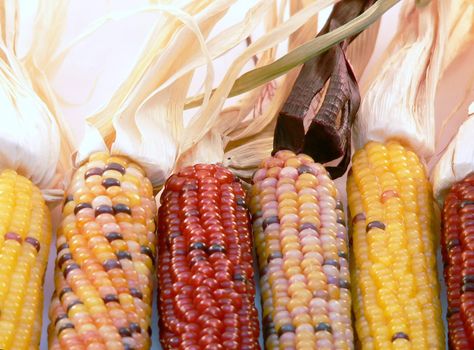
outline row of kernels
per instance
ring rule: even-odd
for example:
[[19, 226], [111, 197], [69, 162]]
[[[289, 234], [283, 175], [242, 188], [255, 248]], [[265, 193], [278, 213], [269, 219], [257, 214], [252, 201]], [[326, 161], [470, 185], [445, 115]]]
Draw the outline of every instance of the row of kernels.
[[[354, 249], [356, 268], [360, 267], [361, 271], [359, 280], [354, 282], [359, 284], [362, 295], [363, 306], [370, 330], [370, 334], [375, 346], [384, 346], [391, 347], [390, 340], [381, 335], [389, 334], [386, 326], [386, 322], [384, 314], [377, 302], [377, 293], [378, 291], [371, 274], [372, 262], [384, 261], [387, 255], [379, 252], [384, 249], [384, 237], [378, 232], [372, 232], [370, 235], [366, 233], [366, 225], [370, 222], [375, 222], [383, 219], [383, 209], [379, 202], [380, 194], [380, 190], [377, 186], [377, 179], [369, 167], [369, 161], [367, 156], [363, 151], [359, 151], [358, 157], [354, 157], [352, 174], [347, 181], [354, 184], [349, 191], [354, 197], [356, 192], [362, 202], [362, 208], [358, 208], [359, 212], [354, 212], [352, 201], [350, 204], [351, 213], [353, 216], [353, 223], [358, 225], [353, 227]], [[371, 338], [366, 338], [365, 341], [371, 342]], [[362, 218], [358, 219], [357, 215]]]
[[[416, 213], [408, 214], [407, 222], [409, 235], [415, 230], [418, 232], [418, 239], [422, 248], [422, 253], [414, 254], [413, 261], [413, 270], [418, 289], [417, 296], [425, 323], [426, 336], [427, 342], [430, 347], [444, 341], [444, 335], [440, 318], [441, 314], [441, 310], [439, 300], [439, 290], [436, 271], [436, 258], [433, 229], [434, 222], [433, 211], [433, 206], [430, 186], [422, 165], [415, 154], [410, 151], [405, 151], [405, 157], [406, 161], [400, 160], [395, 163], [395, 172], [399, 181], [402, 182], [408, 179], [412, 181], [412, 185], [404, 186], [400, 197], [404, 199], [404, 204], [410, 207], [414, 207], [415, 201], [417, 209]], [[401, 146], [396, 144], [389, 144], [387, 147], [390, 155], [401, 151]], [[424, 307], [424, 305], [431, 305], [431, 307]], [[406, 172], [410, 169], [409, 173]]]
[[33, 291], [35, 292], [28, 293], [24, 299], [22, 308], [17, 323], [23, 325], [15, 330], [15, 337], [12, 342], [12, 349], [24, 349], [33, 344], [37, 344], [39, 340], [39, 336], [37, 320], [40, 307], [43, 300], [42, 296], [43, 286], [42, 286], [44, 271], [44, 265], [47, 261], [38, 259], [41, 263], [34, 264], [29, 274], [30, 278], [25, 288], [26, 291]]
[[[32, 184], [24, 184], [21, 177], [17, 176], [13, 185], [15, 193], [15, 208], [11, 208], [10, 215], [8, 222], [8, 226], [2, 234], [3, 244], [0, 248], [2, 249], [2, 254], [0, 254], [0, 265], [2, 268], [0, 271], [0, 308], [3, 310], [6, 295], [17, 260], [22, 252], [22, 244], [21, 240], [26, 237], [27, 231], [30, 225], [30, 214], [32, 210]], [[11, 231], [19, 239], [9, 239], [4, 235]], [[6, 174], [2, 173], [2, 180]]]

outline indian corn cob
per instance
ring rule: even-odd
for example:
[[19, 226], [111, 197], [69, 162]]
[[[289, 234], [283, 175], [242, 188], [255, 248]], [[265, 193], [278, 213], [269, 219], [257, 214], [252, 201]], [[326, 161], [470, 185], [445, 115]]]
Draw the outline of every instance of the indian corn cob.
[[242, 186], [229, 170], [217, 165], [201, 164], [187, 167], [169, 178], [160, 200], [158, 227], [159, 236], [158, 261], [159, 304], [160, 318], [160, 337], [164, 349], [209, 350], [213, 349], [244, 350], [259, 349], [258, 339], [259, 335], [258, 317], [254, 302], [255, 294], [251, 235], [249, 217], [245, 202], [245, 196]]
[[312, 158], [303, 154], [296, 155], [289, 150], [282, 150], [264, 161], [253, 177], [254, 184], [250, 192], [249, 201], [253, 219], [253, 226], [260, 270], [260, 282], [263, 306], [264, 333], [266, 349], [294, 349], [301, 350], [324, 349], [351, 349], [353, 345], [353, 334], [351, 326], [351, 301], [347, 235], [342, 204], [338, 199], [337, 189], [323, 166], [314, 162]]
[[49, 211], [39, 189], [24, 177], [11, 170], [5, 170], [0, 173], [0, 338], [0, 349], [11, 350], [33, 349], [39, 347], [41, 331], [41, 320], [43, 297], [43, 279], [47, 263], [51, 234], [51, 220]]
[[443, 212], [442, 253], [445, 264], [445, 280], [447, 284], [449, 341], [451, 348], [455, 350], [466, 350], [474, 348], [474, 251], [473, 239], [474, 233], [474, 174], [470, 174], [461, 181], [454, 184], [446, 197]]
[[155, 223], [156, 205], [154, 201], [152, 185], [139, 166], [122, 157], [115, 157], [105, 153], [97, 153], [90, 156], [89, 161], [78, 169], [74, 174], [63, 209], [63, 219], [57, 234], [57, 252], [55, 283], [56, 289], [51, 302], [49, 335], [50, 349], [125, 349], [148, 349], [150, 345], [150, 326], [155, 245]]
[[351, 274], [356, 332], [361, 349], [411, 349], [415, 350], [444, 348], [444, 335], [442, 323], [438, 281], [437, 280], [433, 202], [430, 184], [426, 176], [424, 168], [416, 155], [397, 142], [391, 141], [384, 144], [376, 142], [369, 142], [353, 156], [352, 170], [347, 180], [348, 198], [352, 228]]

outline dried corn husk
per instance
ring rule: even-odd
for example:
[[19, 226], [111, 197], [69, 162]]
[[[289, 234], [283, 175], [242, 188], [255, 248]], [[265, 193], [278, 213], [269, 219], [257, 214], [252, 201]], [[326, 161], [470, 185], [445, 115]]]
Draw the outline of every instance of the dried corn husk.
[[2, 57], [0, 64], [0, 103], [2, 110], [0, 117], [1, 126], [0, 131], [0, 171], [7, 168], [17, 170], [23, 175], [29, 178], [36, 184], [42, 188], [48, 188], [54, 178], [59, 155], [59, 131], [52, 114], [45, 103], [37, 96], [25, 71], [12, 52], [1, 42], [0, 47], [0, 53]]
[[433, 179], [434, 195], [442, 205], [444, 197], [454, 183], [460, 181], [466, 176], [474, 171], [474, 145], [472, 141], [474, 133], [474, 101], [469, 108], [469, 117], [459, 128], [456, 136], [451, 142], [433, 170]]
[[[200, 116], [192, 120], [189, 127], [185, 129], [181, 151], [182, 153], [178, 159], [177, 167], [201, 161], [213, 162], [223, 162], [233, 168], [235, 172], [243, 176], [248, 175], [251, 170], [251, 164], [255, 167], [269, 150], [269, 135], [262, 132], [265, 127], [274, 119], [288, 93], [294, 81], [297, 71], [293, 70], [287, 75], [275, 80], [271, 80], [257, 89], [257, 93], [250, 93], [250, 98], [246, 98], [247, 105], [233, 106], [233, 110], [221, 112], [225, 100], [232, 92], [238, 79], [239, 71], [250, 57], [271, 43], [264, 43], [268, 40], [274, 40], [273, 45], [282, 39], [278, 36], [290, 34], [298, 26], [298, 22], [306, 20], [329, 3], [317, 2], [309, 5], [295, 14], [286, 22], [280, 24], [275, 20], [269, 22], [278, 24], [273, 28], [268, 29], [264, 36], [249, 46], [233, 63], [225, 75], [223, 81], [214, 91], [208, 102], [203, 104]], [[385, 2], [378, 8], [372, 10], [372, 15], [366, 15], [364, 19], [373, 21], [374, 14], [382, 13], [395, 3]], [[290, 37], [290, 46], [297, 46], [299, 42], [292, 43], [314, 33], [305, 29], [301, 29], [300, 34]], [[274, 60], [271, 50], [265, 52], [257, 65], [257, 69], [269, 67], [265, 59]], [[223, 154], [219, 151], [223, 145], [228, 153]], [[265, 104], [266, 100], [271, 98], [267, 108], [262, 108]], [[255, 152], [256, 145], [263, 147], [261, 151]], [[255, 117], [255, 109], [264, 110]], [[232, 147], [239, 144], [239, 149], [232, 152]], [[247, 115], [250, 105], [253, 116]], [[353, 28], [346, 29], [348, 35]], [[228, 142], [232, 142], [230, 148], [226, 146]], [[242, 144], [245, 138], [248, 145]], [[210, 130], [204, 135], [205, 129]], [[259, 137], [252, 137], [258, 133]], [[243, 158], [251, 154], [250, 158]], [[281, 19], [281, 14], [276, 16]], [[244, 167], [238, 164], [246, 164]]]
[[[437, 137], [436, 139], [437, 149], [444, 150], [453, 138], [457, 130], [466, 117], [465, 110], [467, 110], [470, 102], [474, 97], [474, 67], [472, 64], [474, 56], [474, 1], [470, 0], [458, 0], [454, 9], [450, 17], [450, 23], [454, 23], [450, 32], [443, 62], [443, 72], [442, 77], [438, 84], [437, 96], [446, 96], [446, 98], [437, 98], [437, 113], [443, 116], [437, 119]], [[435, 165], [441, 156], [440, 152], [430, 159], [430, 164]]]
[[449, 18], [448, 20], [451, 25], [449, 36], [443, 62], [443, 72], [456, 57], [468, 49], [473, 47], [474, 41], [474, 1], [470, 0], [457, 0], [452, 2], [455, 4], [449, 14]]
[[[11, 168], [29, 178], [42, 189], [46, 199], [51, 200], [62, 198], [59, 180], [69, 166], [69, 152], [70, 139], [60, 116], [57, 112], [55, 102], [50, 93], [50, 88], [40, 68], [42, 62], [56, 46], [57, 42], [54, 37], [45, 38], [44, 36], [52, 17], [62, 15], [63, 6], [52, 6], [52, 1], [45, 1], [39, 4], [37, 22], [34, 27], [38, 30], [33, 31], [33, 38], [24, 55], [20, 56], [18, 49], [19, 37], [21, 33], [19, 28], [20, 6], [18, 2], [6, 1], [0, 4], [1, 37], [0, 42], [0, 95], [2, 110], [0, 118], [0, 169]], [[55, 33], [60, 34], [60, 28], [55, 28]]]
[[[126, 69], [122, 79], [111, 94], [99, 108], [89, 112], [87, 135], [75, 158], [78, 165], [91, 151], [107, 147], [114, 153], [128, 156], [143, 165], [155, 186], [159, 187], [174, 168], [196, 161], [223, 162], [226, 158], [223, 148], [244, 147], [244, 140], [259, 142], [257, 137], [269, 138], [263, 131], [272, 121], [293, 83], [297, 68], [287, 75], [283, 75], [303, 61], [306, 54], [312, 57], [337, 41], [364, 28], [399, 0], [380, 0], [377, 5], [349, 26], [327, 36], [313, 45], [308, 45], [308, 41], [316, 32], [315, 17], [321, 9], [339, 0], [308, 1], [304, 0], [262, 0], [251, 3], [244, 1], [211, 0], [199, 1], [184, 0], [180, 1], [149, 1], [145, 4], [102, 14], [50, 56], [45, 65], [44, 71], [50, 82], [61, 73], [61, 64], [84, 52], [79, 50], [110, 24], [137, 19], [144, 15], [154, 17], [145, 35], [141, 49]], [[252, 85], [248, 94], [231, 106], [228, 100], [235, 83], [251, 61], [256, 57], [256, 67], [264, 70], [266, 79], [270, 76], [268, 68], [282, 60], [284, 67], [279, 67], [276, 80], [267, 80], [265, 85]], [[265, 26], [264, 34], [253, 38], [251, 44], [236, 55], [225, 74], [216, 77], [213, 61], [244, 43], [263, 22]], [[185, 105], [190, 100], [192, 80], [201, 67], [207, 71], [202, 81], [202, 104], [192, 115], [184, 113]], [[238, 3], [248, 8], [245, 18], [235, 24], [218, 27], [226, 13]], [[277, 46], [289, 38], [289, 47], [294, 53], [290, 66], [284, 56], [277, 60]], [[98, 74], [92, 79], [87, 101], [93, 96], [95, 87], [100, 85], [101, 57], [93, 61]], [[76, 103], [54, 91], [63, 108]], [[242, 169], [261, 160], [259, 156], [247, 161]], [[286, 15], [289, 3], [290, 16]], [[72, 0], [67, 3], [78, 3]]]
[[[27, 52], [21, 60], [30, 77], [34, 89], [37, 95], [45, 102], [52, 114], [59, 129], [60, 144], [59, 159], [55, 177], [54, 186], [61, 190], [64, 188], [63, 178], [70, 172], [72, 163], [71, 156], [76, 147], [74, 137], [70, 128], [65, 121], [64, 116], [60, 108], [45, 69], [54, 53], [58, 48], [60, 44], [60, 39], [65, 29], [65, 21], [68, 1], [64, 1], [58, 2], [54, 0], [39, 0], [38, 7], [33, 26], [31, 42]], [[52, 194], [57, 193], [57, 198], [62, 198], [62, 192], [53, 191]]]
[[347, 50], [346, 55], [353, 69], [355, 75], [360, 82], [368, 63], [373, 54], [378, 36], [381, 21], [379, 20], [365, 30], [357, 37], [354, 40], [349, 46]]
[[420, 156], [428, 157], [434, 152], [434, 105], [437, 82], [440, 77], [443, 59], [450, 27], [447, 19], [454, 5], [452, 1], [440, 0], [430, 2], [426, 7], [417, 7], [414, 1], [406, 2], [402, 10], [398, 32], [391, 43], [385, 54], [380, 60], [362, 88], [363, 99], [359, 113], [359, 117], [355, 125], [354, 136], [356, 147], [360, 149], [368, 140], [385, 141], [391, 138], [402, 140], [416, 150]]
[[[226, 12], [233, 2], [223, 1], [209, 1], [199, 3], [183, 2], [183, 8], [161, 4], [144, 7], [140, 12], [154, 12], [158, 14], [155, 25], [140, 56], [124, 81], [108, 103], [87, 120], [91, 125], [78, 153], [77, 163], [88, 157], [89, 152], [103, 147], [102, 140], [97, 140], [98, 135], [93, 128], [97, 128], [104, 137], [107, 145], [113, 153], [127, 155], [143, 165], [155, 186], [159, 186], [168, 176], [173, 169], [179, 148], [179, 139], [184, 127], [184, 123], [182, 102], [188, 90], [194, 70], [205, 64], [208, 70], [204, 85], [210, 90], [213, 79], [213, 67], [210, 59], [231, 49], [234, 41], [241, 42], [257, 25], [257, 20], [248, 16], [244, 20], [244, 29], [225, 32], [231, 44], [223, 42], [222, 38], [215, 37], [206, 44], [205, 39], [211, 30]], [[262, 0], [251, 11], [254, 16], [262, 15], [271, 8]], [[107, 17], [117, 18], [116, 14], [111, 14]], [[133, 14], [126, 13], [117, 17], [122, 17]], [[92, 35], [91, 31], [81, 37]], [[102, 23], [105, 19], [99, 19], [97, 23]], [[99, 26], [95, 25], [94, 30]]]
[[[146, 53], [137, 62], [131, 74], [116, 92], [108, 104], [88, 119], [90, 125], [87, 140], [79, 150], [77, 159], [79, 163], [93, 150], [102, 147], [100, 140], [92, 141], [98, 134], [93, 128], [99, 130], [113, 153], [127, 155], [143, 165], [155, 186], [159, 186], [175, 168], [191, 162], [224, 162], [224, 146], [231, 141], [246, 138], [261, 132], [277, 113], [280, 104], [286, 97], [294, 78], [294, 73], [281, 78], [276, 89], [275, 81], [253, 91], [232, 107], [233, 113], [224, 108], [224, 102], [233, 83], [246, 63], [258, 54], [257, 66], [273, 62], [276, 56], [276, 45], [287, 39], [290, 34], [295, 33], [289, 42], [291, 47], [307, 41], [316, 31], [315, 16], [323, 7], [333, 4], [336, 0], [326, 0], [310, 4], [304, 8], [293, 5], [294, 14], [287, 20], [282, 21], [285, 8], [277, 1], [258, 1], [251, 7], [242, 21], [224, 29], [210, 40], [207, 35], [233, 3], [226, 1], [212, 1], [209, 6], [194, 13], [182, 11], [173, 6], [154, 5], [147, 8], [151, 11], [163, 11], [165, 17], [173, 18], [174, 35], [160, 47], [147, 46]], [[211, 96], [214, 77], [212, 60], [224, 54], [241, 43], [250, 35], [261, 22], [265, 18], [266, 32], [236, 58], [215, 93]], [[186, 126], [184, 106], [192, 77], [196, 69], [204, 65], [208, 68], [204, 81], [205, 101]], [[163, 29], [158, 26], [150, 36], [149, 42], [153, 44], [157, 42], [155, 35], [162, 35]], [[256, 166], [261, 157], [251, 163]], [[89, 34], [80, 36], [86, 38]]]
[[[274, 122], [277, 114], [292, 88], [301, 67], [290, 70], [282, 79], [277, 79], [253, 89], [246, 94], [235, 104], [222, 110], [219, 119], [221, 125], [225, 126], [228, 121], [237, 119], [241, 122], [234, 126], [233, 130], [228, 130], [226, 138], [228, 144], [225, 150], [224, 163], [235, 169], [239, 168], [251, 171], [258, 166], [262, 158], [267, 156], [272, 149]], [[314, 16], [307, 21], [302, 27], [290, 35], [288, 42], [288, 50], [292, 50], [316, 35], [317, 31], [318, 17]], [[290, 15], [293, 15], [310, 4], [311, 0], [290, 0]], [[260, 67], [275, 59], [275, 50], [270, 50], [256, 63], [256, 67]], [[256, 144], [263, 148], [256, 149]], [[266, 141], [261, 142], [260, 138]]]
[[[298, 153], [305, 153], [323, 164], [341, 158], [337, 166], [326, 167], [332, 178], [338, 178], [344, 174], [350, 161], [351, 151], [351, 126], [359, 108], [360, 98], [356, 77], [346, 56], [347, 47], [355, 37], [351, 36], [329, 49], [324, 53], [305, 62], [292, 90], [281, 110], [278, 117], [275, 130], [274, 151], [285, 149]], [[335, 5], [325, 25], [317, 36], [321, 36], [349, 22], [363, 13], [374, 2], [362, 0], [349, 0]]]
[[[342, 26], [323, 35], [308, 41], [272, 63], [243, 74], [242, 76], [235, 80], [234, 84], [229, 94], [230, 97], [237, 96], [265, 83], [282, 76], [290, 70], [300, 65], [324, 52], [334, 45], [344, 40], [349, 36], [353, 36], [365, 29], [375, 22], [383, 14], [401, 0], [378, 0], [374, 5], [369, 8], [362, 14]], [[186, 104], [186, 108], [196, 107], [202, 104], [203, 98], [202, 94], [189, 99]]]
[[244, 179], [248, 179], [250, 180], [255, 170], [260, 164], [263, 159], [267, 158], [272, 151], [273, 147], [273, 139], [275, 124], [275, 120], [273, 120], [266, 128], [257, 134], [250, 137], [231, 142], [227, 145], [224, 157], [223, 164], [231, 169], [237, 175]]

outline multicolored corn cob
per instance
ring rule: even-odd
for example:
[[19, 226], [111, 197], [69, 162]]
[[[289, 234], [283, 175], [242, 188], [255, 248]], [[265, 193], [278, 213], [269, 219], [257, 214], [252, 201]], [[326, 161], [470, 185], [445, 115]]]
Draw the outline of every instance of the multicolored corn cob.
[[207, 165], [202, 164], [188, 167], [168, 179], [161, 200], [158, 225], [159, 239], [158, 279], [159, 287], [160, 335], [163, 349], [198, 350], [244, 350], [259, 349], [258, 339], [259, 335], [258, 317], [254, 302], [255, 294], [251, 235], [248, 211], [246, 207], [243, 188], [230, 171], [217, 165]]
[[411, 349], [415, 350], [432, 349], [444, 349], [445, 344], [436, 267], [435, 230], [435, 222], [431, 188], [423, 166], [416, 155], [397, 142], [390, 141], [385, 144], [374, 142], [369, 142], [353, 156], [352, 170], [348, 178], [347, 186], [352, 230], [351, 273], [354, 299], [353, 300], [357, 335], [360, 347], [364, 349]]
[[41, 319], [43, 299], [43, 279], [46, 268], [52, 231], [50, 213], [39, 189], [27, 179], [12, 170], [5, 170], [0, 173], [0, 349], [13, 350], [33, 349], [39, 347], [41, 332]]
[[351, 301], [347, 235], [342, 204], [338, 199], [338, 192], [324, 167], [314, 162], [312, 158], [303, 154], [295, 155], [292, 151], [282, 150], [264, 161], [254, 176], [249, 201], [253, 219], [253, 226], [260, 268], [260, 281], [263, 303], [264, 333], [266, 349], [292, 349], [303, 350], [326, 349], [353, 349], [353, 334], [351, 324]]
[[121, 157], [111, 157], [106, 152], [90, 155], [89, 161], [78, 169], [73, 177], [63, 211], [63, 219], [57, 235], [57, 253], [55, 282], [56, 290], [51, 301], [49, 334], [50, 350], [95, 349], [150, 349], [150, 326], [155, 248], [155, 222], [156, 207], [152, 186], [139, 166]]
[[447, 285], [448, 305], [448, 320], [450, 348], [454, 350], [469, 350], [474, 349], [474, 174], [471, 174], [461, 181], [453, 185], [445, 200], [443, 214], [442, 253], [445, 264], [445, 280]]

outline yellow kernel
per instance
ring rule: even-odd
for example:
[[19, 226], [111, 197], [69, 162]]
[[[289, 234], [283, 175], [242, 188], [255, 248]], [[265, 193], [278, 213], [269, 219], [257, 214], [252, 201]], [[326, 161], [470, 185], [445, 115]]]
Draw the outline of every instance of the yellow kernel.
[[126, 168], [128, 163], [126, 159], [124, 157], [112, 156], [108, 158], [106, 162], [108, 163], [106, 164], [116, 163], [121, 165]]
[[290, 167], [297, 168], [302, 164], [301, 160], [296, 157], [294, 157], [287, 159], [285, 162], [285, 167]]

